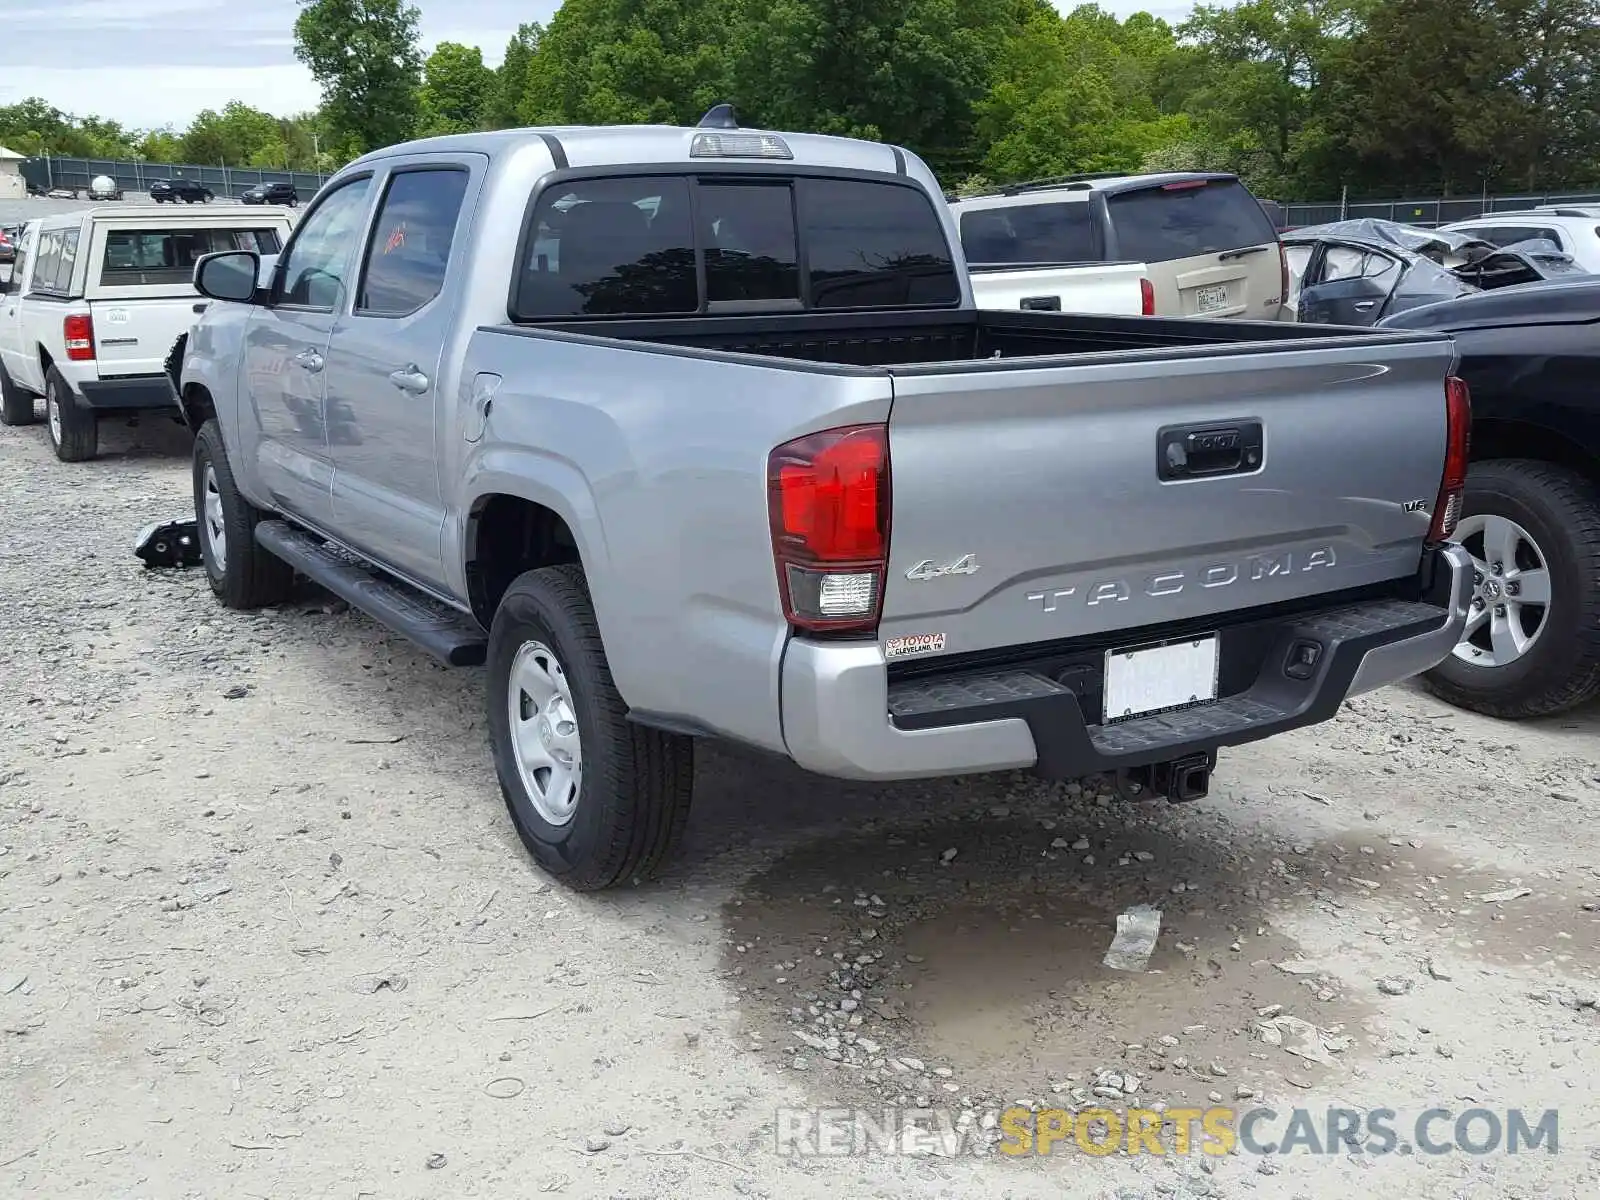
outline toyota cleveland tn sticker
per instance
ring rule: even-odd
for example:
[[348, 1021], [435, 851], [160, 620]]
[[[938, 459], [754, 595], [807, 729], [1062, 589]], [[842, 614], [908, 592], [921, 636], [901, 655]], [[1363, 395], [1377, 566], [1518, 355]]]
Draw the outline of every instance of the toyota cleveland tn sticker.
[[908, 635], [888, 639], [885, 645], [885, 659], [941, 652], [946, 648], [946, 633], [938, 633]]

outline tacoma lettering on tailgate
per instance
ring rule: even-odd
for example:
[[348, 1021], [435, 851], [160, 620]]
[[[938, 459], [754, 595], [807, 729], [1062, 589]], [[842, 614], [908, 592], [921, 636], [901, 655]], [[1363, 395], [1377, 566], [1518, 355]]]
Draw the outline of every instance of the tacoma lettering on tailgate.
[[1075, 586], [1026, 594], [1026, 603], [1040, 605], [1044, 612], [1055, 612], [1063, 602], [1078, 596], [1087, 607], [1129, 600], [1135, 591], [1154, 598], [1176, 596], [1193, 587], [1212, 589], [1230, 586], [1240, 582], [1257, 582], [1337, 566], [1337, 558], [1333, 546], [1323, 546], [1308, 551], [1249, 556], [1243, 560], [1219, 562], [1191, 571], [1177, 570], [1161, 572], [1140, 578], [1116, 578], [1098, 581], [1080, 588]]

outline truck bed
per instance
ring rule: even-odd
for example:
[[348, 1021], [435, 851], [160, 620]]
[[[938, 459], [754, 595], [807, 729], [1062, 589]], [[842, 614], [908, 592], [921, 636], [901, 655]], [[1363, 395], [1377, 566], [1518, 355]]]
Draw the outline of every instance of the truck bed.
[[1331, 341], [1412, 340], [1394, 330], [1373, 331], [1337, 326], [1190, 318], [1131, 317], [1075, 314], [967, 310], [961, 311], [769, 315], [545, 323], [526, 327], [529, 331], [647, 343], [692, 354], [703, 351], [786, 358], [839, 367], [910, 367], [936, 363], [941, 374], [965, 362], [989, 371], [1007, 361], [1051, 355], [1087, 355], [1160, 349], [1168, 359], [1187, 348], [1210, 357], [1248, 346], [1259, 352], [1262, 343], [1324, 344]]

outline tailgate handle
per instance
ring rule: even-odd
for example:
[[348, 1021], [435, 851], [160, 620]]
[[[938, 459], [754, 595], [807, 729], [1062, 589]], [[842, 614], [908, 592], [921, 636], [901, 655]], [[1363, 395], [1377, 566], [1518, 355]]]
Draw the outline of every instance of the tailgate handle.
[[1157, 462], [1159, 479], [1169, 481], [1214, 477], [1255, 472], [1261, 467], [1263, 459], [1263, 426], [1258, 420], [1199, 426], [1167, 426], [1158, 431]]
[[1059, 296], [1036, 296], [1023, 298], [1020, 303], [1021, 310], [1061, 312], [1061, 301]]

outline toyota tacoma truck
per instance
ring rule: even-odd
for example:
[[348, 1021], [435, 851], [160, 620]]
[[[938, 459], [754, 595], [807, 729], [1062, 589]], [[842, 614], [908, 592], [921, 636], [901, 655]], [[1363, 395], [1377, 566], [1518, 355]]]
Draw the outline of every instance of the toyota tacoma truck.
[[777, 753], [820, 775], [891, 781], [1030, 768], [1051, 779], [1110, 772], [1129, 795], [1204, 796], [1218, 750], [1331, 718], [1345, 698], [1432, 668], [1460, 639], [1472, 593], [1471, 560], [1450, 539], [1463, 483], [1469, 402], [1449, 335], [1251, 322], [978, 310], [953, 221], [931, 172], [913, 153], [876, 142], [744, 129], [723, 105], [697, 125], [516, 130], [424, 140], [373, 152], [342, 169], [308, 207], [263, 286], [251, 252], [210, 255], [196, 267], [197, 288], [213, 301], [190, 335], [180, 394], [196, 436], [192, 484], [203, 568], [223, 605], [243, 609], [283, 602], [300, 574], [452, 665], [485, 665], [492, 757], [514, 826], [540, 865], [578, 890], [646, 879], [666, 858], [689, 814], [695, 739], [718, 738]]

